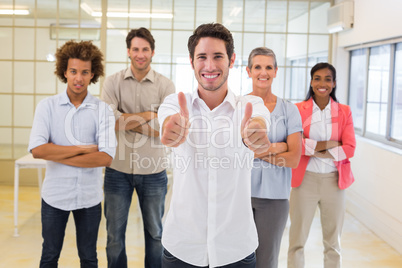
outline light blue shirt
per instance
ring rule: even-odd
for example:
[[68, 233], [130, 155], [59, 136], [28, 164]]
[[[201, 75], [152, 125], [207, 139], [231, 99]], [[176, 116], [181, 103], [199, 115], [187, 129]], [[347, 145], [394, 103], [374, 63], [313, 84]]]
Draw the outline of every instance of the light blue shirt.
[[[92, 96], [89, 92], [81, 105], [77, 108], [71, 103], [66, 91], [60, 94], [44, 99], [37, 105], [29, 142], [29, 151], [41, 145], [49, 143], [65, 146], [97, 144], [99, 152], [104, 152], [114, 158], [116, 148], [115, 125], [115, 119], [112, 111], [107, 104]], [[68, 211], [95, 206], [101, 202], [103, 198], [103, 190], [102, 167], [92, 168], [84, 168], [65, 165], [51, 161], [47, 161], [46, 174], [42, 189], [42, 197], [46, 203], [56, 208]]]
[[[277, 166], [257, 158], [254, 160], [251, 181], [252, 197], [272, 199], [288, 199], [290, 194], [292, 172], [291, 168]], [[297, 108], [295, 105], [278, 97], [276, 105], [271, 114], [271, 123], [268, 136], [271, 143], [286, 142], [288, 135], [302, 131], [302, 126], [301, 117]]]

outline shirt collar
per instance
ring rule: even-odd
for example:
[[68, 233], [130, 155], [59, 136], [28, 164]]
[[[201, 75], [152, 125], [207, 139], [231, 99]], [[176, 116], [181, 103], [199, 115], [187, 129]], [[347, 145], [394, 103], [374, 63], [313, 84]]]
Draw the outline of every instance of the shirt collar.
[[[223, 103], [228, 102], [232, 107], [234, 110], [236, 107], [236, 98], [233, 92], [228, 88], [228, 91], [226, 96], [223, 101], [218, 107], [222, 105]], [[203, 100], [199, 97], [198, 90], [199, 89], [196, 89], [192, 94], [192, 104], [193, 106], [196, 99]]]
[[[143, 81], [147, 80], [153, 83], [154, 83], [155, 79], [155, 74], [153, 70], [151, 68], [148, 73], [146, 75], [142, 80]], [[138, 81], [133, 74], [131, 70], [131, 67], [128, 67], [126, 70], [124, 77], [124, 79], [130, 78], [134, 79]], [[139, 82], [141, 82], [140, 80]]]
[[[92, 96], [89, 91], [88, 91], [86, 96], [83, 101], [80, 107], [86, 107], [91, 106], [94, 104], [96, 104], [96, 100], [95, 97]], [[59, 103], [59, 105], [66, 105], [70, 104], [73, 105], [70, 100], [67, 94], [67, 88], [64, 93], [60, 94]]]
[[[321, 111], [320, 107], [317, 105], [313, 98], [312, 97], [313, 105], [313, 112], [320, 111]], [[330, 100], [324, 109], [325, 110], [321, 110], [324, 112], [331, 111], [331, 106], [332, 98], [330, 98]]]

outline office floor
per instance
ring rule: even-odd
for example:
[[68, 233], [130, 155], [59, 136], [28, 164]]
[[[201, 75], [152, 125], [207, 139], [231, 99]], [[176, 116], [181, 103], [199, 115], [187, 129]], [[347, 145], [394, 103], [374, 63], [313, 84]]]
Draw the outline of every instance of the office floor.
[[[38, 267], [41, 251], [40, 199], [38, 187], [20, 187], [19, 218], [19, 237], [13, 237], [13, 186], [0, 186], [0, 268], [13, 267], [23, 268]], [[343, 268], [398, 268], [402, 267], [402, 256], [362, 225], [351, 215], [347, 214], [342, 238], [343, 254]], [[136, 268], [143, 267], [143, 259], [144, 249], [141, 216], [139, 212], [137, 203], [133, 203], [131, 208], [127, 236], [127, 247], [129, 263], [129, 267]], [[311, 232], [306, 248], [306, 268], [312, 268], [322, 267], [322, 238], [319, 220], [317, 216], [314, 220]], [[79, 261], [75, 245], [75, 229], [71, 216], [66, 231], [64, 244], [59, 263], [61, 268], [79, 267]], [[105, 250], [106, 238], [105, 219], [102, 217], [98, 241], [98, 251], [99, 267], [107, 267]], [[280, 256], [280, 268], [286, 268], [286, 254], [288, 243], [288, 228], [286, 228], [283, 240]], [[168, 192], [167, 204], [170, 199]]]

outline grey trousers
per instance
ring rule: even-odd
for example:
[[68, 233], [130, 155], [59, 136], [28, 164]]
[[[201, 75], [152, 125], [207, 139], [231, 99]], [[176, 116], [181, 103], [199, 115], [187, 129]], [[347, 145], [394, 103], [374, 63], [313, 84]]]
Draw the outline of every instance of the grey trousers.
[[343, 226], [345, 210], [345, 191], [338, 188], [338, 173], [327, 173], [323, 174], [310, 172], [306, 171], [302, 184], [296, 188], [292, 188], [290, 199], [290, 218], [291, 224], [289, 234], [288, 268], [301, 268], [305, 266], [304, 253], [304, 247], [307, 240], [312, 222], [317, 206], [320, 210], [320, 214], [323, 237], [324, 251], [324, 268], [337, 268], [341, 267], [341, 248], [340, 239]]
[[256, 260], [257, 258], [256, 268], [278, 268], [278, 260], [282, 238], [288, 217], [289, 209], [289, 201], [286, 199], [272, 199], [252, 198], [252, 205], [254, 217], [258, 235], [259, 245], [256, 251]]

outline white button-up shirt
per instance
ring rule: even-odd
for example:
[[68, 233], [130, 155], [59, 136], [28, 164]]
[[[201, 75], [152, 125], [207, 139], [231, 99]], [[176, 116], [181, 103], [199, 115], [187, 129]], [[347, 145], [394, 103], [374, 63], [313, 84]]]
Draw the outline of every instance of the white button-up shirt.
[[[187, 104], [191, 126], [186, 142], [173, 149], [173, 194], [162, 237], [162, 244], [168, 251], [181, 260], [193, 265], [216, 267], [236, 262], [250, 255], [258, 247], [258, 240], [251, 207], [251, 170], [253, 162], [254, 153], [243, 144], [240, 129], [246, 103], [250, 101], [253, 105], [253, 117], [260, 116], [265, 118], [269, 130], [269, 111], [264, 105], [262, 99], [254, 96], [235, 96], [230, 90], [222, 103], [211, 111], [205, 103], [199, 96], [197, 92], [186, 94]], [[165, 99], [158, 112], [159, 121], [162, 125], [167, 117], [180, 111], [177, 94], [172, 94]]]
[[[318, 106], [313, 99], [313, 110], [309, 138], [311, 139], [306, 139], [306, 155], [310, 155], [314, 154], [314, 150], [318, 141], [328, 141], [331, 139], [332, 131], [331, 103], [332, 99], [322, 111]], [[311, 157], [307, 166], [306, 170], [317, 173], [329, 173], [338, 171], [333, 161], [339, 161], [345, 159], [346, 155], [341, 147], [338, 147], [327, 150], [335, 159]]]
[[[67, 146], [78, 145], [97, 144], [99, 152], [105, 152], [113, 158], [115, 154], [116, 147], [115, 126], [115, 120], [112, 109], [105, 103], [94, 97], [88, 92], [82, 104], [77, 108], [71, 103], [66, 92], [44, 99], [37, 105], [29, 142], [29, 151], [39, 146], [50, 142], [58, 145]], [[95, 206], [101, 202], [103, 198], [103, 187], [102, 167], [90, 168], [84, 168], [71, 166], [51, 161], [47, 161], [45, 178], [42, 189], [42, 197], [46, 203], [56, 208], [63, 210], [68, 211]]]

